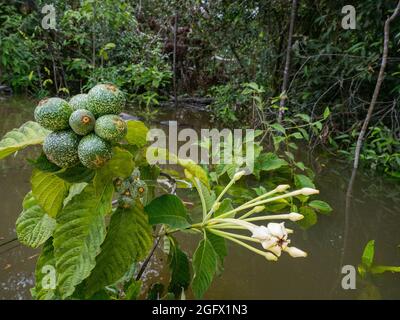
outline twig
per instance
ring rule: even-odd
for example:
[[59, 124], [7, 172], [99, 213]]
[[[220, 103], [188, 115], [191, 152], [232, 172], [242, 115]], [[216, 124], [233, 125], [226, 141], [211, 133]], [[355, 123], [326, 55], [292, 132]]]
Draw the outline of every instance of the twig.
[[395, 10], [391, 16], [385, 21], [384, 30], [384, 37], [383, 50], [382, 61], [375, 88], [368, 110], [367, 114], [360, 132], [357, 142], [355, 151], [354, 162], [353, 168], [358, 168], [360, 153], [365, 135], [368, 128], [369, 123], [373, 113], [374, 109], [380, 90], [384, 77], [388, 54], [389, 46], [389, 37], [390, 23], [399, 15], [400, 11], [400, 1], [399, 1]]
[[297, 0], [293, 0], [292, 3], [290, 22], [288, 40], [287, 48], [286, 53], [286, 58], [284, 72], [283, 76], [283, 80], [281, 92], [280, 104], [278, 116], [278, 122], [280, 123], [282, 120], [285, 108], [285, 106], [287, 98], [286, 99], [288, 81], [290, 69], [290, 65], [292, 45], [292, 41], [294, 25], [297, 9]]

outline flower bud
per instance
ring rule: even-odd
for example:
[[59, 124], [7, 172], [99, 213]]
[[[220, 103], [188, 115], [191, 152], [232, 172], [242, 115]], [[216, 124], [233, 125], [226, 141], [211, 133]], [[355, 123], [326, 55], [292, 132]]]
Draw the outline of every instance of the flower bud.
[[242, 170], [236, 173], [235, 174], [233, 177], [234, 182], [235, 181], [239, 181], [237, 180], [241, 179], [242, 176], [245, 175], [246, 171]]
[[287, 190], [290, 186], [288, 185], [279, 185], [274, 189], [278, 192], [282, 192]]
[[303, 188], [300, 190], [302, 195], [308, 196], [311, 195], [315, 194], [319, 194], [319, 190], [313, 189], [314, 188], [309, 188], [305, 187], [307, 188]]
[[268, 252], [267, 251], [264, 255], [267, 260], [270, 261], [276, 261], [279, 259], [273, 254]]
[[265, 206], [257, 206], [253, 208], [253, 213], [257, 213], [261, 212], [265, 210]]
[[307, 257], [307, 253], [295, 247], [286, 247], [285, 250], [289, 255], [295, 258], [300, 257]]
[[304, 218], [305, 217], [301, 214], [294, 212], [293, 212], [289, 214], [290, 218], [288, 218], [292, 221], [298, 221]]

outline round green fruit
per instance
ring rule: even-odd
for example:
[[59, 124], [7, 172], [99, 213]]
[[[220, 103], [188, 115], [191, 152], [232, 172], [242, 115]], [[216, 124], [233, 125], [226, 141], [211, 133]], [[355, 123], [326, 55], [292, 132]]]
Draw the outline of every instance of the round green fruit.
[[88, 95], [86, 94], [80, 94], [73, 96], [69, 101], [69, 103], [73, 110], [83, 109], [87, 109], [88, 105]]
[[43, 150], [48, 159], [53, 163], [62, 168], [70, 167], [78, 164], [79, 162], [78, 152], [79, 138], [72, 130], [64, 130], [50, 133], [45, 139], [43, 145]]
[[120, 114], [125, 104], [125, 97], [122, 91], [121, 91], [115, 86], [111, 84], [99, 84], [94, 87], [88, 92], [88, 104], [87, 108], [94, 114], [96, 118], [108, 114]]
[[73, 110], [69, 103], [63, 99], [54, 97], [55, 98], [50, 98], [41, 100], [35, 109], [34, 114], [35, 120], [43, 127], [47, 129], [52, 131], [56, 131], [70, 128], [69, 127], [69, 118]]
[[106, 115], [102, 116], [96, 120], [95, 127], [95, 133], [100, 137], [107, 141], [116, 142], [124, 138], [127, 132], [127, 126], [124, 120], [118, 116], [109, 114], [111, 115]]
[[78, 148], [78, 152], [79, 158], [82, 164], [87, 167], [91, 169], [96, 169], [102, 167], [107, 161], [111, 159], [112, 155], [112, 149], [110, 144], [106, 141], [94, 134], [89, 134], [81, 139]]
[[94, 116], [90, 111], [82, 109], [79, 109], [74, 111], [71, 115], [69, 119], [69, 124], [72, 129], [76, 134], [81, 135], [86, 135], [92, 131], [94, 130], [95, 124], [96, 121]]

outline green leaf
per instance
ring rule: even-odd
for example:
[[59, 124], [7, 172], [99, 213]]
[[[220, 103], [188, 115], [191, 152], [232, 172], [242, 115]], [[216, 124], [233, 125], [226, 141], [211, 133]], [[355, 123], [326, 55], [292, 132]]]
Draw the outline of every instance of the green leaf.
[[59, 167], [53, 163], [49, 161], [44, 153], [42, 153], [38, 158], [33, 160], [31, 159], [27, 159], [28, 162], [35, 168], [41, 170], [39, 171], [52, 172], [56, 172], [61, 170], [63, 169]]
[[381, 274], [385, 272], [399, 273], [400, 271], [400, 266], [384, 266], [378, 265], [380, 266], [372, 266], [370, 272], [373, 274]]
[[59, 173], [56, 174], [58, 177], [68, 182], [69, 183], [75, 183], [90, 182], [93, 178], [95, 174], [95, 171], [91, 169], [87, 168], [82, 165], [79, 165], [74, 167], [68, 168]]
[[190, 269], [188, 256], [179, 247], [177, 243], [174, 239], [170, 239], [171, 246], [171, 250], [169, 256], [169, 266], [171, 273], [171, 277], [169, 286], [167, 291], [173, 292], [176, 297], [180, 295], [182, 291], [187, 289], [190, 283]]
[[297, 117], [308, 123], [311, 122], [311, 119], [309, 115], [300, 113], [301, 114], [296, 114], [295, 117]]
[[204, 294], [208, 289], [211, 283], [216, 272], [217, 266], [217, 255], [210, 240], [206, 239], [201, 240], [194, 254], [193, 259], [193, 263], [194, 275], [192, 283], [192, 290], [196, 298], [198, 299], [202, 298]]
[[102, 190], [96, 190], [92, 185], [88, 185], [83, 192], [77, 195], [70, 200], [57, 217], [57, 227], [54, 234], [54, 243], [57, 272], [57, 286], [62, 298], [66, 298], [73, 294], [76, 286], [89, 276], [96, 263], [95, 260], [100, 251], [100, 247], [104, 240], [106, 234], [104, 216], [110, 209], [108, 202], [111, 202], [112, 194], [113, 189], [106, 185], [102, 186]]
[[313, 208], [321, 212], [322, 213], [328, 213], [332, 211], [333, 210], [329, 204], [323, 201], [319, 200], [314, 200], [310, 202], [309, 201], [308, 205]]
[[141, 281], [132, 281], [125, 291], [125, 300], [136, 300], [140, 294], [142, 283]]
[[305, 206], [301, 207], [300, 206], [299, 213], [303, 215], [304, 217], [303, 219], [298, 221], [297, 223], [304, 229], [307, 229], [317, 223], [317, 216], [316, 212], [312, 208]]
[[301, 132], [295, 132], [291, 134], [290, 133], [290, 137], [292, 137], [299, 140], [302, 139], [303, 139], [303, 134], [302, 136]]
[[323, 119], [325, 120], [329, 117], [330, 113], [330, 111], [329, 107], [326, 107], [323, 114]]
[[261, 171], [271, 171], [276, 170], [282, 167], [283, 166], [287, 166], [288, 164], [286, 161], [280, 158], [275, 154], [271, 152], [267, 152], [269, 153], [263, 153], [256, 159], [254, 169], [254, 175], [258, 178]]
[[52, 218], [46, 213], [43, 210], [38, 204], [37, 200], [33, 197], [30, 191], [25, 197], [23, 201], [23, 210], [16, 222], [16, 231], [19, 241], [24, 244], [33, 248], [37, 248], [48, 240], [52, 235], [56, 227], [56, 220]]
[[[232, 203], [232, 199], [228, 198], [226, 198], [222, 200], [219, 207], [216, 211], [214, 215], [216, 217], [220, 215], [228, 212], [234, 209]], [[233, 212], [232, 216], [236, 215]]]
[[279, 123], [275, 123], [269, 126], [273, 127], [272, 128], [279, 132], [283, 134], [287, 133], [286, 132], [285, 128], [280, 124]]
[[174, 195], [167, 194], [156, 198], [148, 204], [145, 208], [145, 210], [148, 215], [149, 219], [149, 223], [153, 225], [158, 224], [165, 224], [173, 228], [178, 228], [183, 229], [189, 226], [187, 211], [182, 202], [178, 197]]
[[[54, 286], [52, 289], [50, 274], [51, 270], [55, 270], [55, 261], [53, 243], [53, 239], [49, 238], [44, 244], [40, 255], [38, 259], [36, 264], [35, 275], [35, 286], [32, 290], [32, 294], [35, 299], [40, 300], [51, 300], [56, 298], [55, 290]], [[47, 286], [47, 288], [43, 288], [44, 282]], [[55, 272], [54, 274], [56, 277], [57, 275]], [[50, 281], [46, 281], [47, 278]]]
[[56, 217], [63, 205], [63, 201], [67, 195], [68, 189], [68, 184], [62, 179], [56, 176], [54, 173], [44, 172], [34, 169], [31, 179], [32, 189], [33, 196], [36, 198], [39, 204], [45, 211], [48, 214], [52, 217]]
[[89, 183], [83, 182], [79, 183], [75, 183], [70, 186], [68, 195], [64, 200], [64, 206], [75, 196], [79, 194], [85, 189], [88, 184]]
[[362, 259], [362, 264], [368, 269], [370, 269], [373, 263], [374, 258], [375, 246], [375, 240], [370, 240], [365, 247], [363, 252]]
[[32, 121], [28, 121], [19, 128], [6, 133], [0, 142], [0, 159], [2, 159], [13, 153], [26, 147], [32, 145], [41, 144], [50, 131], [46, 130], [37, 123]]
[[209, 190], [210, 188], [208, 177], [206, 171], [200, 166], [196, 164], [192, 161], [190, 160], [186, 160], [178, 159], [178, 164], [184, 168], [185, 168], [185, 174], [188, 179], [192, 180], [192, 177], [197, 177]]
[[141, 260], [147, 255], [152, 245], [152, 230], [141, 204], [137, 202], [136, 206], [129, 209], [118, 208], [111, 218], [106, 239], [101, 247], [101, 251], [96, 260], [96, 266], [89, 277], [85, 282], [86, 295], [89, 296], [106, 286], [114, 283], [120, 279], [129, 269], [133, 263]]
[[128, 151], [124, 149], [117, 147], [116, 146], [113, 150], [113, 156], [111, 160], [106, 164], [106, 166], [110, 171], [113, 175], [114, 177], [116, 176], [124, 178], [126, 178], [130, 176], [134, 168], [133, 155]]
[[297, 166], [300, 170], [304, 171], [306, 168], [303, 162], [295, 162], [296, 168]]
[[315, 188], [315, 186], [311, 179], [308, 177], [304, 175], [300, 174], [296, 174], [294, 177], [295, 186], [298, 188], [308, 187], [311, 188]]
[[147, 135], [148, 129], [143, 122], [139, 121], [130, 120], [126, 122], [127, 124], [127, 130], [126, 139], [129, 144], [135, 145], [139, 147], [144, 147], [147, 143]]
[[210, 232], [207, 232], [207, 238], [210, 242], [211, 243], [216, 254], [218, 259], [218, 271], [221, 272], [223, 271], [224, 260], [228, 253], [227, 251], [227, 247], [226, 240], [222, 237], [217, 235]]

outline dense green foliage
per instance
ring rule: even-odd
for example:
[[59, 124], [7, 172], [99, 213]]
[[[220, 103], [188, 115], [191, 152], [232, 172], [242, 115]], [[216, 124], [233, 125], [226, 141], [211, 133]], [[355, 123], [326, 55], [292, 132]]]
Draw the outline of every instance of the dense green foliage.
[[[210, 110], [218, 123], [230, 126], [248, 126], [264, 128], [275, 122], [279, 101], [282, 96], [281, 87], [285, 59], [291, 2], [285, 1], [219, 1], [201, 2], [194, 0], [173, 3], [164, 0], [135, 2], [131, 1], [60, 0], [55, 3], [57, 30], [45, 30], [40, 26], [44, 1], [15, 1], [0, 7], [0, 70], [0, 83], [11, 86], [16, 91], [27, 91], [42, 96], [52, 92], [62, 96], [80, 92], [99, 82], [113, 82], [126, 92], [129, 102], [146, 107], [146, 114], [153, 114], [149, 107], [168, 97], [173, 87], [172, 81], [174, 42], [174, 17], [177, 16], [176, 41], [176, 87], [179, 94], [210, 95], [213, 99]], [[341, 9], [346, 1], [300, 1], [295, 20], [288, 89], [284, 94], [287, 110], [281, 125], [286, 129], [305, 125], [297, 114], [307, 115], [307, 122], [316, 122], [322, 118], [328, 106], [332, 115], [320, 130], [305, 126], [302, 134], [311, 146], [323, 145], [334, 151], [347, 150], [346, 156], [352, 159], [356, 140], [372, 94], [381, 60], [384, 21], [394, 8], [394, 2], [368, 0], [356, 5], [356, 30], [343, 30]], [[400, 169], [398, 147], [393, 141], [399, 140], [399, 70], [396, 46], [399, 42], [400, 29], [398, 22], [391, 25], [389, 56], [385, 79], [367, 137], [368, 145], [363, 150], [361, 158], [368, 166], [397, 177]]]

